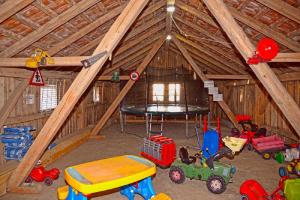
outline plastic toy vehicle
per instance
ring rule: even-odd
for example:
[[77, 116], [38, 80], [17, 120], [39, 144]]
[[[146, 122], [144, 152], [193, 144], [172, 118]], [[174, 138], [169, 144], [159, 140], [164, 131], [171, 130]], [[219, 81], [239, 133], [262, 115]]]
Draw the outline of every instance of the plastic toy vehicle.
[[252, 139], [252, 143], [253, 149], [255, 149], [258, 153], [262, 154], [263, 159], [265, 159], [267, 160], [273, 157], [275, 153], [286, 149], [283, 139], [275, 135], [272, 135], [272, 136], [257, 138]]
[[[195, 154], [195, 156], [189, 156], [186, 148], [182, 147], [179, 152], [180, 160], [176, 160], [172, 165], [169, 172], [169, 176], [172, 182], [179, 184], [183, 183], [185, 181], [186, 177], [192, 179], [197, 179], [208, 182], [206, 183], [208, 190], [215, 194], [219, 194], [225, 191], [227, 185], [230, 181], [236, 171], [235, 167], [230, 165], [224, 164], [213, 160], [216, 160], [216, 156], [219, 158], [221, 156], [218, 154], [212, 158], [206, 159], [200, 154]], [[201, 162], [196, 164], [196, 158], [200, 158]]]
[[144, 143], [142, 149], [141, 156], [142, 156], [148, 159], [153, 162], [158, 166], [162, 168], [166, 168], [170, 167], [170, 166], [176, 158], [176, 145], [174, 141], [170, 138], [168, 138], [164, 136], [159, 135], [155, 135], [148, 138], [144, 138]]
[[54, 180], [58, 179], [60, 173], [59, 169], [55, 168], [51, 169], [52, 170], [47, 170], [42, 166], [38, 166], [33, 169], [25, 181], [25, 183], [31, 183], [34, 181], [32, 180], [39, 182], [43, 182], [48, 186], [52, 185], [53, 181]]
[[[299, 191], [300, 183], [300, 179], [289, 179], [289, 178], [285, 176], [280, 179], [278, 186], [273, 192], [269, 195], [261, 185], [255, 180], [246, 180], [240, 187], [241, 200], [292, 200], [296, 200], [300, 199], [300, 189]], [[281, 194], [283, 191], [283, 195]]]
[[42, 50], [43, 49], [36, 49], [33, 53], [30, 58], [26, 60], [26, 67], [31, 68], [36, 68], [40, 66], [41, 65], [54, 64], [54, 61], [47, 52]]
[[280, 167], [279, 170], [279, 174], [281, 177], [288, 176], [292, 174], [294, 174], [300, 177], [300, 159], [295, 159], [291, 161], [287, 166], [288, 167]]
[[248, 150], [252, 150], [253, 149], [251, 143], [252, 145], [252, 140], [253, 138], [264, 137], [266, 136], [266, 129], [264, 128], [259, 128], [259, 130], [257, 125], [252, 123], [251, 117], [247, 115], [238, 115], [237, 114], [236, 119], [240, 125], [241, 124], [243, 130], [241, 134], [238, 129], [234, 128], [233, 128], [231, 132], [232, 136], [242, 138], [247, 139], [246, 145], [247, 145]]

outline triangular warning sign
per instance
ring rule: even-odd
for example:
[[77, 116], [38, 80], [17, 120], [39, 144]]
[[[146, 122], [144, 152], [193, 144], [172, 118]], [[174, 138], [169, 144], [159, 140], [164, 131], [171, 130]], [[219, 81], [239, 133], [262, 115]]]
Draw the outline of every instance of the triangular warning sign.
[[38, 68], [34, 71], [34, 72], [29, 82], [29, 85], [42, 86], [44, 85], [44, 83], [41, 73]]

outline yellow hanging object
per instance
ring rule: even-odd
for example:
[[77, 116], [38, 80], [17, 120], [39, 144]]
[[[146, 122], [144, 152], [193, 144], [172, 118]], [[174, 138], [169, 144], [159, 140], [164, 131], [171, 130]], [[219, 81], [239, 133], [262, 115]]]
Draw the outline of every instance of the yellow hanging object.
[[26, 60], [26, 67], [31, 68], [39, 68], [37, 67], [50, 64], [54, 64], [54, 59], [50, 57], [50, 56], [47, 52], [42, 50], [43, 49], [36, 49], [33, 53], [30, 58]]

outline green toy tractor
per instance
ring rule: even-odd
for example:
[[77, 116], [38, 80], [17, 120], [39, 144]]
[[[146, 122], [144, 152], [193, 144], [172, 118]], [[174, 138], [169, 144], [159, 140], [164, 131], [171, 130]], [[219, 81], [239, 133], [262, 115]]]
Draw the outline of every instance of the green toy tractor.
[[[169, 176], [172, 181], [177, 184], [180, 184], [184, 182], [186, 178], [197, 179], [208, 182], [206, 183], [208, 190], [215, 194], [219, 194], [225, 191], [227, 185], [231, 180], [237, 169], [233, 166], [216, 161], [225, 154], [228, 154], [228, 150], [227, 152], [220, 153], [208, 159], [203, 158], [201, 154], [195, 154], [195, 156], [189, 156], [186, 148], [182, 147], [179, 152], [180, 160], [176, 160], [172, 165], [169, 172]], [[196, 162], [196, 158], [200, 158], [200, 162]]]

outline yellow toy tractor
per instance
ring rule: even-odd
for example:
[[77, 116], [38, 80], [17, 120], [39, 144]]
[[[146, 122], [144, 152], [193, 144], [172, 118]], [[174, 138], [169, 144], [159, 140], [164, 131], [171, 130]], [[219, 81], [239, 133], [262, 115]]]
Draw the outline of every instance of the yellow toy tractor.
[[30, 58], [26, 60], [26, 67], [31, 68], [37, 68], [37, 67], [49, 64], [54, 64], [54, 61], [47, 52], [42, 50], [43, 49], [36, 49], [33, 53]]

